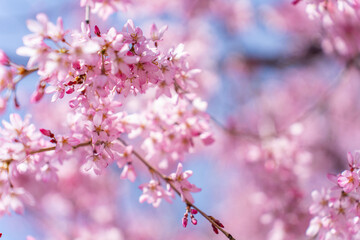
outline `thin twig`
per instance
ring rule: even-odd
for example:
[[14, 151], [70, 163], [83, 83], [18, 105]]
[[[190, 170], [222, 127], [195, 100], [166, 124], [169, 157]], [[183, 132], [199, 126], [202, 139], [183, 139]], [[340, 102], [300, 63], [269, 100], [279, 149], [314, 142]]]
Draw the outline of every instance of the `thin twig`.
[[27, 76], [34, 72], [40, 70], [37, 68], [29, 69], [25, 69], [24, 67], [23, 73], [22, 71], [19, 76], [20, 76], [20, 77], [12, 83], [15, 85], [25, 78]]
[[[181, 196], [181, 194], [174, 185], [172, 181], [165, 175], [160, 172], [147, 161], [136, 151], [134, 150], [131, 152], [148, 168], [151, 173], [155, 173], [157, 175], [167, 183], [168, 183], [173, 190], [180, 196]], [[185, 198], [184, 197], [186, 205], [191, 207], [195, 209], [206, 219], [214, 226], [224, 234], [227, 238], [231, 240], [235, 240], [235, 238], [216, 223], [213, 219], [200, 209]], [[117, 139], [125, 146], [129, 145], [123, 140], [124, 139], [119, 138]]]
[[258, 141], [260, 140], [260, 136], [256, 134], [249, 132], [240, 131], [234, 128], [229, 128], [227, 127], [223, 124], [216, 118], [214, 116], [207, 112], [207, 113], [212, 121], [220, 128], [224, 131], [231, 135], [231, 136], [240, 137], [244, 139], [246, 139], [250, 141]]
[[[46, 152], [55, 150], [56, 148], [56, 146], [52, 146], [54, 147], [49, 147], [36, 150], [30, 152], [26, 155], [32, 155], [38, 153]], [[89, 146], [91, 143], [91, 141], [86, 142], [82, 143], [81, 143], [72, 147], [74, 150], [80, 147]], [[8, 158], [10, 159], [0, 160], [0, 162], [4, 162], [9, 163], [15, 159], [12, 158]]]
[[[233, 128], [229, 128], [227, 127], [218, 120], [218, 119], [208, 112], [206, 112], [207, 114], [214, 123], [224, 131], [230, 134], [230, 135], [238, 137], [249, 140], [250, 141], [256, 142], [260, 140], [260, 136], [256, 134], [250, 132], [238, 131], [237, 129]], [[182, 91], [185, 94], [187, 94], [188, 92], [186, 91], [177, 84], [175, 82], [175, 88]], [[193, 100], [192, 100], [185, 96], [185, 98], [189, 103], [193, 105]]]

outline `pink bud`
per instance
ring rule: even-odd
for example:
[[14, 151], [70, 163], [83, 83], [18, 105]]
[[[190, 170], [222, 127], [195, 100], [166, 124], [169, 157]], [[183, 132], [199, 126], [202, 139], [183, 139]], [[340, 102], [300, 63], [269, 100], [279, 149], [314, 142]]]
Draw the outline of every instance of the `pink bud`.
[[53, 137], [54, 136], [51, 132], [50, 130], [42, 129], [41, 127], [40, 132], [44, 135], [49, 137]]
[[185, 218], [185, 215], [182, 219], [182, 224], [185, 229], [186, 227], [188, 222], [188, 218]]
[[199, 212], [195, 209], [191, 209], [191, 214], [197, 214]]
[[72, 68], [76, 70], [80, 70], [81, 68], [81, 66], [80, 61], [76, 61], [72, 63]]
[[4, 98], [0, 98], [0, 114], [4, 112], [6, 108], [6, 100]]
[[99, 38], [101, 35], [101, 33], [97, 25], [96, 24], [94, 28], [94, 32]]
[[193, 217], [192, 216], [191, 221], [193, 225], [197, 225], [197, 220]]
[[20, 105], [16, 96], [14, 98], [14, 104], [16, 108], [20, 108]]
[[5, 52], [1, 50], [0, 51], [0, 64], [3, 65], [9, 65], [9, 59]]
[[298, 4], [301, 0], [293, 0], [292, 3], [294, 5]]
[[222, 228], [224, 228], [224, 226], [219, 220], [215, 220], [215, 221], [219, 227], [220, 226]]
[[212, 224], [213, 231], [217, 234], [219, 233], [218, 229]]
[[74, 92], [75, 91], [74, 88], [70, 88], [65, 92], [68, 94], [70, 94]]
[[202, 133], [200, 136], [200, 138], [205, 145], [209, 145], [213, 143], [215, 141], [211, 133], [205, 132], [206, 133]]
[[43, 97], [45, 92], [43, 87], [38, 87], [36, 91], [34, 92], [33, 93], [30, 100], [31, 102], [32, 103], [39, 102], [42, 98]]

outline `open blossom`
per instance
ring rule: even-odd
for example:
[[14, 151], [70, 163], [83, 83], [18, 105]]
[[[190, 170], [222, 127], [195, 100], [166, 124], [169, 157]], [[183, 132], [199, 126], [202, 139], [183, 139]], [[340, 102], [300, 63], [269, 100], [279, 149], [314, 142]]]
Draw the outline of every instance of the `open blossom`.
[[11, 187], [7, 192], [3, 192], [0, 199], [0, 208], [1, 208], [2, 205], [3, 211], [0, 210], [0, 215], [2, 215], [1, 213], [10, 213], [10, 209], [14, 211], [15, 213], [19, 214], [23, 214], [24, 212], [24, 203], [30, 204], [30, 205], [34, 204], [34, 200], [32, 196], [22, 188], [15, 188]]
[[347, 156], [348, 160], [349, 167], [352, 169], [359, 169], [360, 167], [360, 152], [358, 151], [357, 151], [353, 154], [352, 155], [350, 151]]
[[20, 116], [21, 115], [15, 114], [10, 114], [10, 122], [3, 120], [2, 122], [4, 129], [0, 129], [0, 138], [4, 138], [6, 142], [15, 144], [14, 145], [22, 144], [26, 153], [27, 153], [35, 148], [41, 147], [37, 145], [40, 138], [40, 133], [35, 131], [35, 126], [30, 123], [30, 115], [27, 115], [23, 121]]
[[310, 206], [309, 210], [311, 214], [316, 214], [324, 210], [328, 205], [330, 197], [330, 191], [323, 189], [322, 188], [321, 192], [314, 190], [311, 194], [313, 200], [313, 204]]
[[181, 193], [181, 197], [184, 202], [189, 201], [190, 203], [194, 203], [194, 200], [191, 194], [191, 192], [197, 192], [201, 191], [201, 189], [190, 183], [187, 179], [192, 176], [192, 172], [193, 171], [189, 170], [183, 172], [183, 167], [181, 163], [179, 163], [177, 167], [177, 171], [176, 172], [169, 175], [169, 177], [173, 182], [177, 190]]
[[339, 186], [343, 188], [346, 193], [350, 193], [351, 192], [359, 186], [359, 177], [357, 173], [356, 172], [352, 172], [348, 170], [344, 170], [338, 178], [338, 182]]
[[[156, 167], [167, 168], [175, 162], [184, 160], [185, 154], [193, 152], [198, 141], [208, 145], [214, 141], [209, 125], [209, 117], [206, 112], [207, 103], [194, 94], [184, 97], [199, 85], [194, 76], [200, 71], [190, 67], [183, 43], [174, 48], [162, 48], [161, 44], [165, 36], [166, 26], [158, 30], [155, 24], [151, 27], [150, 36], [146, 36], [141, 28], [136, 26], [132, 20], [128, 20], [120, 31], [113, 28], [106, 32], [97, 27], [94, 32], [89, 25], [82, 24], [82, 30], [65, 31], [60, 17], [56, 24], [50, 22], [46, 14], [38, 14], [35, 20], [29, 20], [27, 24], [31, 33], [23, 38], [24, 46], [17, 50], [18, 54], [29, 57], [28, 68], [36, 68], [40, 79], [37, 89], [32, 97], [32, 102], [39, 102], [45, 94], [52, 94], [51, 101], [58, 102], [62, 99], [68, 102], [68, 121], [59, 121], [54, 129], [46, 127], [37, 131], [27, 115], [23, 121], [17, 114], [10, 115], [10, 122], [3, 121], [4, 129], [0, 129], [1, 155], [0, 167], [5, 173], [0, 186], [10, 193], [6, 198], [5, 194], [1, 195], [7, 201], [0, 201], [0, 211], [8, 212], [9, 206], [18, 213], [23, 211], [25, 202], [21, 198], [27, 195], [15, 192], [22, 188], [11, 182], [13, 178], [22, 177], [51, 184], [64, 179], [62, 167], [70, 162], [77, 161], [78, 167], [70, 171], [84, 173], [94, 178], [108, 170], [110, 165], [116, 162], [121, 171], [120, 178], [135, 181], [138, 173], [133, 164], [134, 155], [138, 156], [131, 146], [122, 141], [135, 131], [140, 133], [136, 141], [141, 144], [149, 164], [156, 163]], [[139, 186], [142, 191], [139, 201], [148, 203], [157, 208], [163, 198], [170, 203], [174, 197], [174, 188], [179, 191], [184, 202], [194, 203], [191, 193], [202, 190], [188, 181], [193, 171], [183, 171], [181, 162], [176, 172], [162, 179], [167, 183], [165, 188], [157, 177]], [[85, 1], [81, 4], [88, 4], [105, 19], [122, 1]], [[126, 96], [144, 94], [148, 104], [144, 112], [135, 112], [131, 109], [132, 99]], [[11, 85], [12, 77], [2, 78], [3, 85]], [[198, 224], [191, 211], [190, 219], [193, 224]], [[76, 184], [75, 177], [69, 185]], [[2, 66], [6, 71], [9, 66]], [[7, 59], [3, 56], [4, 65]]]
[[124, 167], [120, 176], [121, 179], [126, 179], [126, 178], [130, 180], [132, 182], [134, 182], [136, 179], [136, 173], [133, 165], [130, 161], [129, 163], [127, 163]]
[[310, 207], [310, 213], [314, 216], [306, 232], [308, 236], [313, 237], [318, 236], [319, 239], [359, 239], [359, 219], [360, 207], [359, 203], [360, 197], [356, 189], [359, 184], [359, 177], [357, 172], [354, 168], [355, 160], [350, 152], [348, 155], [348, 160], [351, 170], [346, 170], [337, 176], [337, 182], [338, 186], [328, 189], [324, 189], [320, 192], [314, 190], [312, 194], [313, 199], [313, 203]]
[[9, 59], [5, 52], [4, 51], [0, 49], [0, 64], [3, 65], [8, 65], [9, 63]]
[[147, 203], [151, 204], [155, 207], [158, 207], [160, 204], [162, 199], [164, 199], [169, 202], [172, 202], [171, 198], [174, 196], [172, 192], [166, 190], [162, 187], [158, 181], [152, 179], [149, 183], [145, 183], [140, 185], [139, 187], [143, 192], [139, 199], [139, 202], [142, 203], [146, 201], [147, 201]]
[[326, 33], [322, 40], [322, 46], [325, 51], [326, 52], [339, 55], [348, 58], [356, 56], [360, 50], [359, 37], [360, 39], [358, 20], [359, 22], [359, 15], [358, 13], [359, 5], [358, 1], [336, 0], [311, 0], [306, 2], [307, 5], [306, 10], [310, 18], [315, 19], [320, 19], [323, 26], [323, 29]]
[[0, 91], [2, 91], [6, 89], [7, 88], [12, 87], [13, 83], [13, 78], [15, 74], [14, 73], [13, 69], [5, 67], [6, 66], [0, 65]]
[[163, 40], [163, 36], [165, 32], [166, 30], [167, 32], [168, 26], [166, 25], [162, 27], [158, 30], [157, 26], [154, 24], [152, 24], [151, 27], [150, 31], [150, 35], [151, 39], [155, 42]]
[[[76, 31], [64, 31], [60, 20], [55, 26], [44, 14], [37, 15], [37, 21], [33, 20], [29, 22], [28, 27], [33, 33], [24, 37], [23, 41], [25, 46], [18, 48], [18, 54], [30, 57], [28, 67], [39, 67], [38, 73], [43, 82], [33, 96], [33, 102], [41, 99], [44, 93], [53, 93], [52, 102], [61, 99], [67, 94], [74, 94], [78, 98], [85, 100], [95, 97], [94, 94], [99, 94], [102, 98], [115, 93], [126, 97], [130, 94], [145, 94], [149, 88], [156, 88], [156, 98], [164, 95], [170, 97], [179, 87], [185, 92], [197, 86], [194, 76], [200, 71], [191, 68], [186, 59], [188, 54], [184, 52], [184, 45], [180, 44], [177, 48], [163, 51], [153, 47], [163, 38], [165, 28], [156, 33], [153, 26], [149, 39], [144, 35], [142, 29], [136, 26], [132, 20], [128, 20], [120, 32], [111, 27], [108, 32], [100, 34], [100, 28], [96, 28], [97, 34], [95, 38], [90, 37], [89, 29], [82, 25], [82, 32]], [[51, 47], [45, 40], [52, 40], [60, 49]], [[73, 99], [70, 106], [77, 107], [78, 106]], [[85, 87], [89, 90], [84, 92]]]
[[182, 161], [187, 153], [193, 151], [196, 146], [197, 139], [200, 139], [205, 145], [213, 143], [213, 139], [209, 124], [209, 117], [205, 111], [207, 106], [205, 102], [198, 98], [194, 99], [192, 103], [184, 99], [176, 99], [174, 96], [169, 102], [169, 98], [162, 97], [149, 104], [147, 110], [142, 114], [134, 114], [127, 117], [135, 125], [130, 134], [131, 137], [140, 137], [144, 138], [142, 147], [146, 152], [146, 159], [159, 166], [159, 168], [165, 169], [174, 161]]

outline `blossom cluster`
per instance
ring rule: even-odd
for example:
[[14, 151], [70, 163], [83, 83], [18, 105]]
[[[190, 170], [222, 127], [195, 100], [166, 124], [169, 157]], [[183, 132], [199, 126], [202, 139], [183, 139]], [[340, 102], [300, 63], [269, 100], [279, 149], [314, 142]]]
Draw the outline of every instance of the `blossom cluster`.
[[359, 216], [360, 198], [358, 191], [359, 185], [359, 178], [358, 174], [360, 165], [360, 152], [356, 151], [354, 154], [348, 153], [348, 158], [349, 170], [345, 170], [340, 174], [336, 175], [329, 175], [330, 180], [331, 180], [338, 185], [329, 189], [316, 190], [312, 192], [313, 204], [311, 205], [309, 210], [313, 217], [307, 230], [306, 234], [311, 237], [316, 237], [319, 239], [356, 239], [360, 237], [359, 233], [360, 229], [360, 220]]
[[169, 101], [165, 98], [160, 98], [148, 105], [148, 108], [140, 114], [131, 114], [126, 117], [126, 121], [132, 125], [133, 130], [128, 137], [135, 138], [139, 136], [144, 139], [142, 147], [146, 154], [145, 157], [148, 161], [155, 164], [161, 169], [167, 169], [172, 162], [183, 161], [185, 153], [192, 152], [194, 148], [196, 139], [200, 139], [206, 146], [214, 142], [211, 132], [208, 131], [209, 127], [209, 118], [205, 111], [208, 104], [198, 98], [194, 99], [191, 103], [185, 99], [173, 99]]
[[[348, 0], [324, 0], [318, 1], [310, 0], [305, 2], [307, 3], [306, 10], [310, 18], [315, 19], [320, 19], [324, 30], [324, 35], [322, 38], [322, 46], [325, 51], [331, 53], [347, 58], [347, 59], [352, 58], [358, 55], [360, 51], [360, 46], [359, 41], [360, 37], [359, 30], [359, 15], [358, 10], [360, 5], [358, 1]], [[295, 1], [294, 3], [301, 2], [299, 1]]]
[[[22, 213], [26, 204], [36, 203], [25, 208], [40, 222], [46, 222], [45, 235], [52, 239], [210, 239], [204, 231], [193, 232], [185, 231], [177, 236], [170, 229], [168, 218], [171, 214], [151, 210], [128, 207], [127, 191], [131, 191], [121, 179], [127, 179], [139, 185], [137, 201], [157, 207], [164, 201], [170, 202], [179, 194], [185, 206], [182, 226], [197, 225], [197, 212], [207, 219], [215, 233], [223, 233], [229, 239], [238, 236], [245, 239], [304, 239], [307, 226], [307, 237], [325, 239], [359, 239], [359, 210], [360, 154], [348, 154], [349, 169], [332, 178], [337, 186], [312, 193], [314, 204], [307, 210], [311, 190], [328, 167], [343, 169], [340, 154], [358, 141], [359, 135], [354, 119], [358, 118], [358, 69], [353, 61], [359, 54], [359, 0], [298, 0], [270, 3], [230, 0], [156, 0], [80, 0], [80, 5], [86, 8], [85, 21], [79, 30], [65, 30], [61, 17], [54, 23], [43, 13], [26, 23], [31, 33], [23, 38], [24, 46], [17, 50], [17, 54], [31, 58], [26, 66], [19, 66], [0, 49], [0, 112], [6, 110], [6, 103], [12, 98], [18, 108], [22, 79], [36, 71], [40, 80], [31, 98], [33, 118], [12, 114], [0, 130], [0, 215], [13, 212]], [[207, 184], [192, 182], [192, 171], [187, 166], [187, 157], [199, 147], [213, 143], [210, 120], [220, 127], [216, 137], [220, 143], [204, 155], [203, 162], [219, 165], [208, 165], [212, 178], [204, 180]], [[128, 7], [130, 17], [139, 16], [144, 20], [158, 18], [172, 25], [159, 27], [153, 24], [147, 33], [130, 19], [120, 28], [106, 28], [104, 24], [95, 25], [98, 18], [89, 17], [91, 11], [103, 19]], [[193, 193], [200, 192], [200, 187], [217, 189], [206, 197], [217, 203], [209, 207], [226, 226], [195, 206]], [[215, 116], [209, 117], [205, 100], [212, 93], [212, 103], [220, 105], [210, 108]], [[255, 47], [259, 33], [270, 37], [261, 48]], [[347, 66], [341, 72], [346, 74], [333, 78], [343, 64]], [[332, 62], [325, 52], [336, 55], [338, 62]], [[261, 54], [268, 46], [272, 54]], [[123, 200], [126, 208], [118, 209]], [[225, 173], [222, 180], [217, 181], [221, 173]], [[158, 221], [151, 221], [156, 213]], [[49, 98], [53, 103], [44, 103]]]
[[[45, 14], [38, 14], [36, 20], [29, 20], [26, 25], [33, 33], [24, 37], [24, 46], [16, 50], [19, 55], [30, 57], [27, 67], [32, 68], [36, 66], [41, 80], [34, 100], [38, 101], [43, 94], [44, 85], [51, 85], [44, 90], [48, 93], [54, 93], [52, 101], [63, 98], [65, 94], [77, 93], [79, 101], [84, 94], [105, 97], [113, 92], [125, 97], [129, 94], [145, 93], [149, 87], [157, 87], [157, 97], [163, 94], [171, 97], [171, 90], [176, 86], [186, 92], [193, 84], [193, 76], [199, 70], [191, 69], [186, 61], [187, 54], [184, 50], [184, 46], [180, 44], [177, 48], [172, 48], [167, 51], [159, 51], [158, 44], [162, 39], [166, 27], [159, 30], [155, 25], [151, 28], [150, 37], [146, 38], [140, 28], [135, 26], [132, 20], [128, 20], [120, 33], [113, 26], [105, 33], [101, 33], [97, 25], [92, 31], [89, 25], [82, 24], [82, 31], [67, 31], [63, 29], [62, 19], [59, 18], [56, 25], [50, 22]], [[89, 89], [84, 93], [85, 87]]]
[[259, 221], [265, 226], [271, 226], [272, 231], [268, 234], [268, 239], [278, 239], [280, 235], [291, 239], [305, 229], [301, 228], [307, 220], [305, 216], [306, 210], [304, 203], [304, 190], [302, 185], [307, 176], [309, 169], [309, 164], [312, 158], [311, 154], [303, 148], [294, 136], [290, 137], [283, 136], [264, 140], [261, 146], [251, 145], [248, 147], [246, 159], [248, 162], [248, 166], [251, 172], [254, 177], [258, 192], [253, 195], [253, 200], [256, 206], [260, 207], [262, 214]]
[[24, 208], [23, 201], [29, 204], [33, 204], [34, 201], [31, 195], [22, 187], [16, 183], [16, 179], [17, 175], [31, 172], [35, 174], [37, 179], [50, 180], [53, 176], [53, 172], [57, 170], [52, 167], [50, 161], [52, 160], [45, 154], [39, 154], [35, 156], [31, 155], [32, 151], [46, 147], [48, 144], [41, 137], [40, 132], [37, 132], [34, 125], [29, 123], [31, 122], [28, 115], [23, 122], [17, 113], [10, 115], [10, 122], [4, 121], [2, 123], [4, 128], [0, 128], [0, 141], [1, 145], [0, 156], [0, 184], [0, 216], [6, 213], [10, 213], [10, 209], [20, 214], [24, 212]]
[[[200, 71], [190, 68], [183, 43], [174, 48], [163, 50], [160, 45], [167, 27], [158, 28], [152, 24], [149, 37], [145, 36], [140, 28], [135, 26], [132, 20], [128, 20], [121, 31], [111, 28], [103, 34], [97, 26], [91, 29], [89, 24], [83, 24], [81, 31], [64, 30], [61, 17], [56, 24], [49, 21], [45, 14], [38, 14], [35, 20], [29, 20], [26, 24], [32, 33], [23, 38], [24, 46], [17, 50], [17, 54], [30, 57], [23, 74], [36, 70], [40, 78], [38, 86], [31, 98], [32, 102], [38, 102], [47, 94], [52, 94], [51, 101], [56, 102], [64, 98], [68, 104], [67, 121], [63, 123], [63, 130], [61, 134], [51, 129], [41, 128], [37, 131], [28, 117], [23, 122], [18, 114], [10, 115], [10, 123], [3, 121], [5, 129], [1, 129], [1, 155], [3, 191], [1, 196], [3, 209], [7, 212], [10, 207], [17, 212], [22, 212], [22, 203], [17, 196], [24, 197], [28, 195], [19, 184], [14, 184], [12, 178], [20, 174], [34, 174], [37, 180], [58, 181], [57, 170], [66, 162], [76, 157], [82, 171], [101, 175], [110, 164], [115, 163], [122, 169], [120, 178], [135, 181], [137, 175], [133, 163], [134, 146], [126, 144], [123, 139], [140, 135], [146, 161], [162, 169], [168, 169], [172, 164], [184, 160], [184, 154], [193, 151], [195, 139], [199, 138], [206, 144], [212, 143], [213, 139], [209, 130], [209, 118], [205, 112], [207, 104], [189, 93], [198, 85], [193, 77]], [[187, 180], [191, 175], [191, 171], [182, 172], [182, 166], [180, 162], [176, 172], [165, 179], [172, 188], [162, 189], [160, 181], [151, 179], [149, 183], [139, 185], [143, 192], [139, 202], [147, 201], [157, 207], [162, 198], [170, 201], [176, 191], [180, 194], [184, 202], [194, 203], [191, 193], [201, 191]], [[138, 113], [131, 113], [130, 98], [147, 93], [148, 110], [143, 109]], [[2, 90], [13, 82], [11, 62], [1, 51], [1, 64], [8, 74], [1, 79], [4, 84]], [[9, 89], [15, 93], [15, 88], [10, 85]]]

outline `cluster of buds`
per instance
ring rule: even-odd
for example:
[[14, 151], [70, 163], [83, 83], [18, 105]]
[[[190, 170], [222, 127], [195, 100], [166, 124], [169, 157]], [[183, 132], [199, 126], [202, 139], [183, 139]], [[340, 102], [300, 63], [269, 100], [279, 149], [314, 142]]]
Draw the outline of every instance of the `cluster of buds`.
[[50, 142], [53, 143], [55, 143], [56, 145], [57, 141], [54, 134], [49, 130], [48, 130], [41, 128], [40, 131], [42, 134], [46, 136], [51, 138]]
[[[219, 227], [224, 228], [224, 225], [218, 220], [211, 216], [209, 216]], [[217, 234], [219, 233], [218, 229], [213, 223], [212, 225], [213, 231]]]
[[360, 236], [359, 214], [360, 198], [358, 189], [359, 185], [359, 178], [358, 173], [360, 164], [360, 152], [356, 151], [354, 154], [348, 153], [348, 163], [350, 170], [346, 170], [337, 175], [329, 175], [329, 178], [333, 183], [338, 185], [328, 189], [323, 189], [320, 191], [312, 191], [313, 204], [310, 207], [309, 211], [313, 216], [306, 233], [310, 237], [316, 237], [319, 239], [358, 239]]
[[192, 208], [189, 206], [188, 207], [187, 205], [186, 210], [182, 219], [182, 224], [184, 228], [186, 227], [188, 222], [188, 217], [190, 213], [190, 216], [191, 222], [193, 225], [197, 225], [197, 221], [194, 216], [194, 215], [198, 213], [198, 211], [196, 209]]

